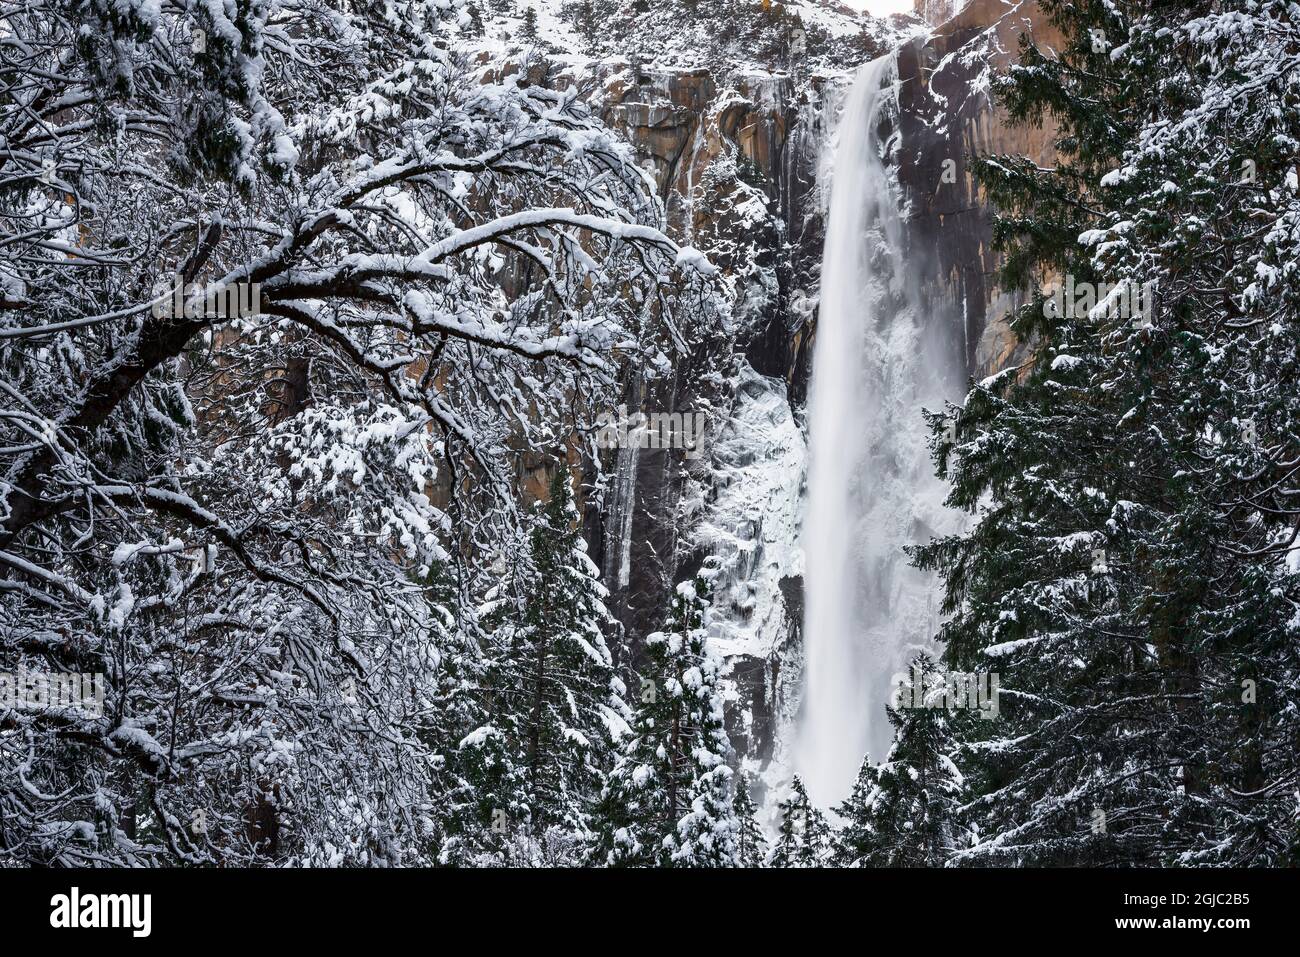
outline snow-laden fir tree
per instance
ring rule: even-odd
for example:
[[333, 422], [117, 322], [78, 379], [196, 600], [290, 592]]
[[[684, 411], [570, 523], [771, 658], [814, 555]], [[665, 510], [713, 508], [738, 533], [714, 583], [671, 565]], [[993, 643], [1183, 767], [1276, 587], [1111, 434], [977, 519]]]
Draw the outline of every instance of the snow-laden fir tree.
[[694, 580], [678, 584], [664, 629], [647, 637], [646, 664], [639, 678], [631, 735], [606, 784], [596, 818], [598, 836], [592, 861], [612, 866], [738, 867], [738, 823], [732, 803], [732, 773], [726, 762], [731, 749], [724, 726], [718, 660], [708, 641], [705, 618], [715, 569], [707, 566]]
[[832, 834], [830, 826], [822, 812], [812, 805], [801, 779], [796, 775], [791, 784], [790, 793], [778, 803], [781, 819], [779, 836], [771, 851], [768, 862], [770, 867], [803, 868], [821, 867], [830, 865], [833, 851]]
[[538, 16], [536, 7], [529, 5], [523, 10], [521, 29], [521, 36], [526, 42], [535, 43], [538, 39]]
[[764, 865], [768, 852], [768, 843], [757, 817], [757, 810], [749, 790], [749, 777], [742, 771], [736, 778], [734, 784], [735, 795], [733, 801], [733, 809], [737, 824], [736, 848], [738, 867], [760, 867]]
[[[589, 810], [600, 794], [620, 740], [628, 734], [631, 713], [624, 699], [625, 686], [615, 673], [604, 633], [614, 622], [604, 604], [606, 593], [582, 539], [567, 466], [562, 461], [556, 468], [545, 503], [534, 507], [526, 561], [516, 563], [516, 575], [493, 594], [495, 608], [485, 619], [497, 625], [492, 635], [493, 661], [490, 670], [495, 726], [501, 731], [507, 752], [514, 756], [520, 790], [509, 823], [511, 831], [525, 831], [539, 842], [580, 840], [587, 834]], [[513, 589], [520, 595], [516, 605], [503, 596]]]
[[1012, 119], [1038, 125], [1046, 114], [1057, 127], [1058, 161], [1045, 168], [1022, 158], [991, 157], [977, 171], [998, 210], [994, 239], [1006, 255], [1005, 285], [1047, 288], [1018, 312], [1014, 326], [1030, 355], [1024, 365], [976, 385], [959, 411], [956, 444], [936, 429], [937, 462], [954, 484], [951, 504], [977, 514], [969, 531], [918, 550], [919, 563], [946, 578], [945, 658], [952, 667], [1002, 674], [1002, 720], [977, 724], [968, 772], [981, 841], [961, 858], [1012, 864], [1294, 864], [1300, 851], [1294, 799], [1300, 773], [1300, 564], [1296, 547], [1300, 520], [1300, 172], [1294, 163], [1300, 138], [1300, 32], [1292, 5], [1283, 2], [1079, 3], [1045, 0], [1040, 5], [1066, 42], [1040, 51], [1026, 35], [1020, 61], [997, 90]]
[[843, 824], [835, 831], [832, 861], [838, 867], [854, 867], [869, 866], [880, 846], [877, 836], [877, 824], [874, 814], [874, 806], [879, 793], [879, 774], [868, 753], [864, 758], [849, 797], [835, 809]]
[[971, 712], [952, 709], [954, 694], [943, 673], [927, 654], [916, 655], [894, 705], [885, 705], [894, 736], [886, 760], [877, 767], [865, 758], [850, 797], [835, 810], [844, 825], [836, 833], [835, 863], [844, 867], [940, 867], [966, 842], [960, 812], [965, 782], [952, 757], [956, 749], [953, 721], [972, 718]]

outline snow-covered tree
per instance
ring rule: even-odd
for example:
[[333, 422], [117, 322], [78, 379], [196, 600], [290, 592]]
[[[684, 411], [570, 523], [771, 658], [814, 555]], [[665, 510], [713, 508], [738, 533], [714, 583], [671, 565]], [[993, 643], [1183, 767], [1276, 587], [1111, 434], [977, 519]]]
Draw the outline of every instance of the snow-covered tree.
[[760, 867], [764, 865], [768, 851], [768, 843], [757, 818], [757, 811], [749, 790], [749, 778], [742, 772], [736, 779], [734, 784], [735, 794], [733, 801], [733, 809], [737, 824], [736, 844], [738, 864], [742, 867]]
[[842, 867], [869, 866], [868, 862], [873, 861], [881, 845], [877, 833], [874, 806], [879, 794], [879, 771], [867, 754], [860, 768], [850, 796], [835, 809], [843, 822], [834, 835], [833, 864]]
[[828, 866], [831, 862], [833, 850], [832, 831], [823, 813], [811, 803], [801, 779], [796, 774], [791, 784], [790, 793], [778, 803], [781, 819], [779, 835], [768, 859], [769, 866], [783, 868], [808, 868]]
[[731, 770], [726, 761], [730, 748], [724, 725], [718, 677], [719, 663], [709, 644], [705, 620], [713, 568], [706, 568], [693, 581], [678, 584], [665, 629], [647, 637], [647, 664], [640, 677], [631, 735], [605, 787], [598, 811], [594, 861], [612, 866], [738, 866], [738, 825], [732, 803]]
[[885, 761], [877, 767], [865, 758], [850, 797], [835, 810], [843, 824], [836, 835], [835, 861], [841, 866], [876, 867], [940, 867], [968, 842], [960, 819], [965, 782], [952, 757], [957, 747], [951, 724], [959, 717], [972, 718], [969, 712], [951, 710], [950, 687], [931, 657], [922, 653], [912, 660], [907, 681], [900, 687], [901, 703], [885, 706], [895, 736]]
[[606, 593], [582, 540], [567, 467], [562, 462], [553, 474], [547, 501], [535, 508], [527, 562], [521, 565], [518, 603], [513, 605], [505, 598], [506, 586], [491, 595], [497, 606], [491, 617], [501, 622], [493, 637], [492, 681], [498, 721], [519, 767], [527, 822], [540, 840], [551, 827], [576, 836], [586, 834], [589, 808], [599, 796], [619, 742], [629, 732], [630, 709], [624, 700], [625, 686], [615, 673], [603, 632], [614, 624], [602, 601]]
[[469, 35], [473, 37], [482, 37], [484, 34], [484, 27], [481, 11], [477, 4], [470, 3], [466, 8], [466, 14], [468, 19], [466, 28]]
[[1295, 12], [1286, 2], [1072, 3], [1045, 0], [1040, 5], [1066, 39], [1059, 49], [1039, 49], [1026, 37], [1018, 65], [998, 90], [1013, 119], [1038, 125], [1046, 114], [1057, 126], [1058, 161], [1047, 169], [1018, 157], [992, 157], [977, 165], [981, 180], [1001, 213], [994, 236], [1006, 255], [1005, 283], [1043, 290], [1017, 314], [1015, 329], [1033, 353], [1026, 365], [976, 385], [959, 411], [955, 444], [936, 431], [937, 461], [955, 485], [951, 503], [978, 516], [969, 531], [919, 550], [920, 563], [946, 578], [945, 658], [952, 667], [1001, 672], [1002, 719], [978, 730], [969, 775], [982, 840], [963, 858], [1010, 863], [1244, 864], [1295, 862], [1298, 719], [1300, 436], [1300, 188], [1295, 145], [1300, 139], [1300, 79]]
[[538, 16], [536, 7], [530, 5], [524, 8], [522, 18], [521, 33], [521, 37], [528, 42], [532, 43], [536, 43], [538, 39]]
[[[706, 262], [663, 236], [661, 206], [629, 152], [571, 92], [521, 85], [464, 61], [452, 41], [470, 21], [462, 2], [300, 4], [281, 0], [189, 7], [142, 2], [3, 2], [0, 210], [0, 649], [6, 669], [105, 674], [104, 714], [74, 709], [23, 712], [0, 746], [24, 757], [25, 775], [0, 777], [0, 843], [15, 859], [56, 863], [414, 862], [444, 840], [439, 811], [475, 800], [441, 761], [473, 747], [488, 701], [475, 673], [482, 640], [473, 610], [492, 578], [485, 557], [522, 533], [516, 479], [523, 456], [588, 432], [593, 410], [612, 407], [625, 362], [654, 377], [684, 345], [694, 323], [715, 324], [719, 300]], [[447, 566], [453, 587], [436, 601], [424, 581], [435, 565]], [[449, 694], [464, 713], [441, 714]]]

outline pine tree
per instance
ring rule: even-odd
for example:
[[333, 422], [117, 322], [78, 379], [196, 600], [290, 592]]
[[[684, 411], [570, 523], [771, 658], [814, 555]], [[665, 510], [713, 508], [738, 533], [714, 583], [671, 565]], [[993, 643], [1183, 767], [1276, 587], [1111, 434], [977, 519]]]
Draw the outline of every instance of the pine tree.
[[633, 733], [608, 780], [597, 816], [596, 862], [616, 866], [738, 866], [738, 823], [731, 803], [731, 770], [725, 761], [731, 749], [723, 723], [722, 704], [718, 686], [719, 664], [706, 639], [705, 616], [714, 568], [706, 567], [693, 581], [678, 584], [665, 629], [647, 637], [647, 667], [640, 679], [639, 701], [632, 723]]
[[587, 832], [589, 810], [600, 794], [619, 739], [629, 731], [630, 710], [623, 698], [625, 687], [615, 673], [603, 632], [614, 622], [604, 604], [605, 593], [581, 536], [567, 468], [561, 464], [550, 483], [547, 502], [534, 508], [528, 563], [522, 570], [522, 615], [497, 613], [492, 619], [502, 624], [493, 640], [496, 646], [494, 722], [521, 775], [520, 813], [531, 834], [543, 840], [549, 827], [580, 835]]
[[831, 829], [823, 814], [812, 805], [800, 778], [796, 775], [792, 782], [790, 794], [779, 803], [782, 821], [778, 840], [772, 851], [769, 863], [771, 867], [794, 868], [808, 868], [825, 866], [830, 863], [832, 844]]
[[[581, 36], [589, 43], [594, 43], [600, 34], [603, 17], [597, 10], [596, 5], [592, 0], [581, 0], [574, 6], [573, 18], [574, 26]], [[612, 12], [607, 10], [606, 14]]]
[[845, 824], [837, 836], [836, 862], [842, 866], [893, 867], [942, 866], [963, 843], [959, 810], [964, 794], [964, 780], [951, 757], [957, 747], [952, 728], [953, 721], [972, 717], [969, 712], [948, 710], [949, 689], [944, 675], [929, 656], [920, 654], [913, 659], [908, 679], [901, 688], [903, 705], [885, 707], [895, 736], [885, 762], [877, 768], [865, 758], [851, 795], [836, 811]]
[[733, 809], [738, 828], [736, 841], [738, 864], [743, 867], [760, 867], [764, 864], [768, 850], [767, 842], [756, 816], [756, 808], [750, 794], [748, 776], [742, 772], [736, 779]]
[[536, 43], [538, 39], [538, 15], [535, 7], [529, 6], [524, 9], [522, 18], [521, 35], [523, 39], [530, 43]]
[[417, 713], [416, 736], [428, 750], [434, 809], [435, 829], [430, 850], [430, 860], [445, 866], [457, 866], [510, 863], [509, 840], [528, 816], [521, 773], [508, 744], [490, 715], [490, 663], [482, 657], [479, 645], [487, 636], [455, 634], [454, 628], [468, 618], [459, 607], [454, 578], [449, 562], [433, 562], [422, 581], [437, 630], [449, 632], [441, 641], [430, 696]]
[[1007, 700], [1001, 720], [969, 728], [988, 739], [970, 773], [982, 838], [974, 856], [997, 862], [1090, 864], [1277, 863], [1296, 860], [1297, 836], [1288, 806], [1297, 781], [1300, 572], [1295, 561], [1300, 421], [1300, 295], [1293, 280], [1300, 249], [1289, 224], [1300, 211], [1294, 188], [1294, 152], [1275, 148], [1300, 137], [1293, 52], [1298, 29], [1282, 3], [1082, 4], [1045, 0], [1039, 5], [1067, 39], [1062, 49], [1042, 52], [1026, 37], [1019, 67], [998, 88], [1012, 119], [1037, 124], [1046, 113], [1058, 125], [1058, 161], [1048, 170], [1022, 159], [992, 156], [975, 167], [1000, 215], [994, 229], [1008, 287], [1062, 286], [1075, 294], [1037, 295], [1015, 316], [1014, 328], [1033, 353], [1023, 368], [976, 385], [957, 414], [957, 442], [935, 435], [936, 461], [955, 485], [950, 504], [979, 514], [970, 531], [917, 550], [918, 562], [946, 579], [945, 660], [953, 668], [999, 670]]
[[879, 774], [868, 754], [864, 759], [850, 796], [836, 810], [844, 824], [835, 834], [835, 846], [832, 860], [835, 865], [841, 867], [869, 866], [879, 857], [880, 842], [874, 807], [879, 794]]

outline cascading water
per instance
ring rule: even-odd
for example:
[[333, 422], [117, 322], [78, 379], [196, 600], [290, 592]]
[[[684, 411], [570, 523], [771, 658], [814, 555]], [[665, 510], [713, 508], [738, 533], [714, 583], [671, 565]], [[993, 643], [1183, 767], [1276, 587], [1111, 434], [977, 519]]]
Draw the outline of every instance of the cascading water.
[[879, 135], [897, 109], [896, 58], [892, 54], [868, 63], [858, 72], [838, 123], [821, 279], [820, 305], [808, 406], [809, 462], [803, 542], [805, 557], [804, 688], [793, 758], [813, 801], [824, 808], [847, 797], [865, 754], [882, 761], [892, 738], [884, 706], [889, 700], [892, 675], [902, 672], [915, 649], [927, 647], [937, 628], [939, 599], [933, 578], [910, 567], [902, 547], [944, 530], [943, 485], [933, 474], [921, 408], [939, 409], [951, 381], [943, 323], [924, 321], [914, 275], [905, 261], [899, 187], [888, 166], [891, 141]]

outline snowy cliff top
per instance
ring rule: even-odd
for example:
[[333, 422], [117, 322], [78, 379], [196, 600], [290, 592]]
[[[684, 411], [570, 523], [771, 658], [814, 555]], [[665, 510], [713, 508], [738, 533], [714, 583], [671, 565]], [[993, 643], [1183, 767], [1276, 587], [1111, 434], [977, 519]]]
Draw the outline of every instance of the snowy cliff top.
[[883, 20], [831, 0], [793, 0], [783, 3], [766, 0], [476, 0], [475, 23], [465, 29], [485, 49], [508, 56], [534, 49], [553, 59], [585, 61], [612, 58], [631, 58], [648, 68], [696, 69], [708, 68], [724, 72], [783, 71], [800, 66], [812, 72], [848, 71], [927, 27], [914, 17], [897, 15]]

